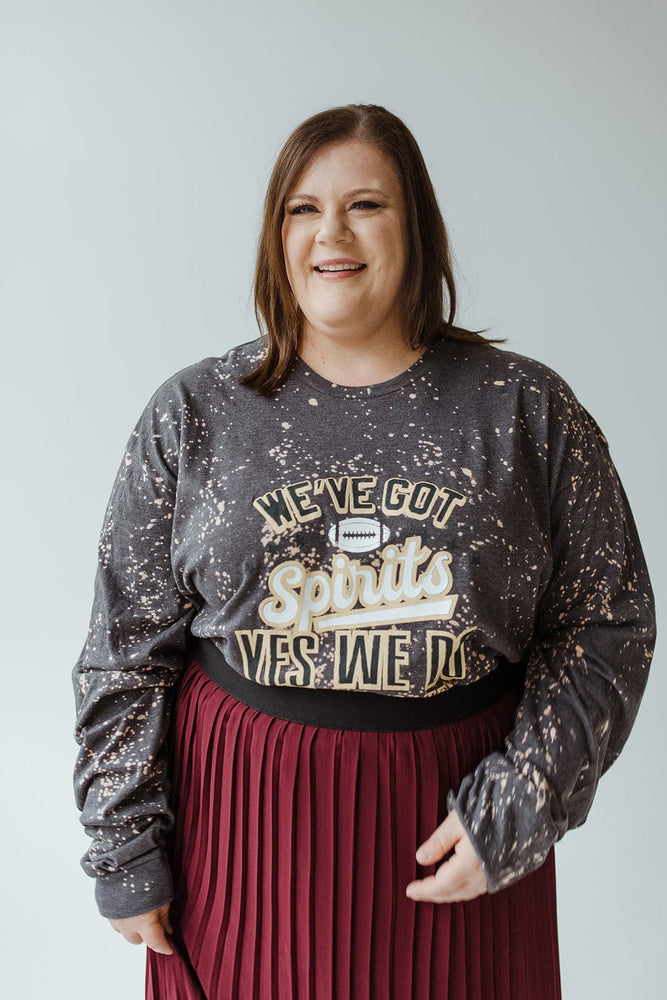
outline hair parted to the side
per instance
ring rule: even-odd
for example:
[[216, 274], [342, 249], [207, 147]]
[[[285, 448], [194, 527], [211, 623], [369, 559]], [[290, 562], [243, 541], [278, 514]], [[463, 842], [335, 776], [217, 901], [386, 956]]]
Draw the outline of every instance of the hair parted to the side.
[[402, 185], [406, 206], [408, 246], [404, 322], [411, 348], [426, 347], [445, 336], [461, 340], [485, 343], [500, 342], [482, 336], [483, 331], [470, 331], [454, 325], [456, 294], [448, 235], [420, 149], [410, 131], [398, 117], [381, 106], [360, 104], [339, 107], [320, 112], [307, 119], [292, 132], [279, 154], [271, 175], [265, 200], [263, 222], [258, 247], [255, 276], [255, 313], [259, 327], [268, 340], [266, 354], [256, 369], [239, 380], [260, 394], [269, 394], [280, 386], [297, 355], [300, 335], [300, 313], [287, 277], [282, 244], [282, 227], [286, 199], [313, 156], [325, 146], [351, 140], [367, 142], [375, 146], [392, 160]]

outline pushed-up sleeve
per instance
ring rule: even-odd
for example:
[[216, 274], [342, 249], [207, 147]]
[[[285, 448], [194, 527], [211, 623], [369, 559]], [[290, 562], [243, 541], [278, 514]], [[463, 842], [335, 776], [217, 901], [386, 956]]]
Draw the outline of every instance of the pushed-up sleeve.
[[533, 640], [527, 652], [526, 682], [505, 752], [489, 755], [462, 783], [457, 793], [449, 792], [448, 807], [457, 811], [481, 860], [492, 893], [507, 886], [541, 865], [551, 847], [569, 829], [584, 823], [601, 776], [617, 758], [631, 730], [647, 680], [655, 636], [654, 604], [646, 566], [630, 509], [603, 436], [593, 419], [573, 400], [552, 486], [551, 519], [551, 575], [538, 604]]
[[81, 863], [88, 874], [97, 877], [96, 898], [102, 915], [113, 918], [131, 916], [157, 908], [172, 898], [171, 876], [163, 852], [163, 839], [173, 821], [167, 801], [165, 740], [174, 685], [183, 666], [188, 626], [196, 609], [191, 596], [179, 590], [172, 567], [171, 552], [181, 424], [178, 405], [158, 392], [144, 411], [130, 439], [110, 497], [100, 538], [98, 563], [89, 633], [73, 672], [77, 712], [76, 737], [80, 747], [75, 772], [75, 793], [81, 819], [93, 843]]

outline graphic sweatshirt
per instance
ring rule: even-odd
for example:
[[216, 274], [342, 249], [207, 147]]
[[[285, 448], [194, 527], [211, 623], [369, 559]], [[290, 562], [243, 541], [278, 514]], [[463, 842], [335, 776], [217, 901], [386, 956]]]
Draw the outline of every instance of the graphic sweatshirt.
[[600, 775], [616, 758], [629, 734], [647, 678], [655, 631], [651, 590], [639, 540], [603, 435], [563, 380], [536, 361], [486, 345], [445, 340], [433, 345], [410, 369], [384, 383], [355, 388], [330, 383], [298, 360], [280, 390], [265, 398], [237, 384], [263, 355], [260, 340], [188, 367], [156, 390], [130, 437], [104, 519], [89, 634], [75, 670], [80, 752], [74, 781], [83, 823], [94, 840], [83, 866], [97, 878], [97, 900], [103, 915], [120, 918], [153, 909], [172, 899], [172, 883], [162, 844], [173, 819], [167, 803], [166, 740], [174, 687], [183, 669], [189, 633], [213, 639], [233, 669], [259, 684], [376, 692], [398, 698], [423, 698], [482, 678], [502, 661], [527, 662], [526, 683], [505, 752], [487, 757], [449, 796], [480, 858], [492, 892], [538, 867], [564, 831], [585, 821]]

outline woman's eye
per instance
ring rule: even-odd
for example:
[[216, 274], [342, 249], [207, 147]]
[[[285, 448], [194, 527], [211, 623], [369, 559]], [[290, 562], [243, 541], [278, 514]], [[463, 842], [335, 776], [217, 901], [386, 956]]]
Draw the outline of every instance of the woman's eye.
[[298, 204], [288, 209], [288, 214], [293, 215], [308, 214], [316, 211], [315, 207], [310, 204], [302, 203], [304, 204]]
[[359, 201], [354, 203], [352, 207], [365, 210], [369, 210], [376, 209], [380, 207], [377, 203], [370, 201]]

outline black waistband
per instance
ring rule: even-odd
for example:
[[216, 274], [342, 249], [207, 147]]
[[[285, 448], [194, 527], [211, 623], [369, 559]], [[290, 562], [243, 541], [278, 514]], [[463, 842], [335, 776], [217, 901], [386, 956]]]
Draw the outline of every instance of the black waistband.
[[372, 692], [306, 688], [295, 686], [267, 686], [251, 681], [232, 668], [211, 639], [202, 639], [192, 636], [190, 648], [192, 655], [206, 675], [227, 693], [248, 706], [282, 719], [323, 728], [365, 731], [406, 731], [429, 728], [462, 720], [491, 706], [512, 688], [524, 682], [524, 664], [505, 661], [480, 680], [466, 685], [458, 684], [432, 697], [406, 697], [385, 695]]

